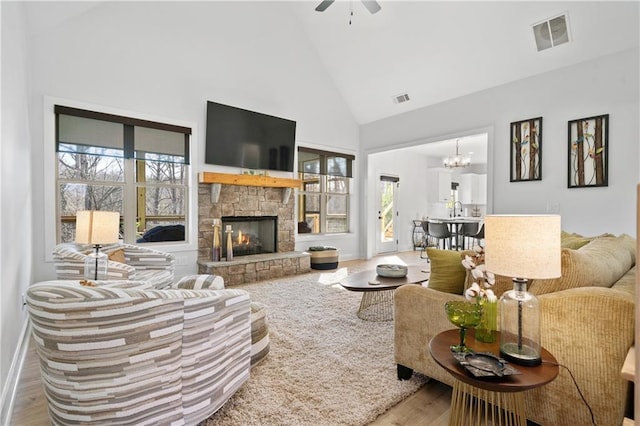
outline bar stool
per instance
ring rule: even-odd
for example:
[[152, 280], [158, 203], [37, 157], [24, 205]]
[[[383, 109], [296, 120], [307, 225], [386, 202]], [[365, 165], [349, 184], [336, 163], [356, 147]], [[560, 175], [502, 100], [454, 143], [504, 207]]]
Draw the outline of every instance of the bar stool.
[[442, 240], [442, 246], [445, 250], [447, 243], [450, 250], [451, 248], [451, 233], [447, 224], [440, 222], [428, 222], [428, 235], [433, 238], [437, 239], [438, 243]]
[[479, 232], [479, 223], [477, 222], [462, 223], [461, 235], [462, 237], [462, 248], [464, 251], [467, 247], [466, 246], [467, 237], [473, 240], [473, 236]]
[[480, 227], [480, 229], [474, 234], [468, 236], [473, 240], [473, 244], [474, 246], [477, 242], [477, 245], [481, 245], [481, 240], [485, 239], [484, 238], [484, 222]]
[[437, 246], [437, 241], [434, 242], [433, 238], [431, 238], [428, 231], [428, 227], [429, 223], [428, 220], [421, 221], [421, 226], [423, 230], [423, 239], [421, 245], [420, 258], [425, 259], [429, 262], [430, 261], [426, 253], [426, 247], [432, 247]]

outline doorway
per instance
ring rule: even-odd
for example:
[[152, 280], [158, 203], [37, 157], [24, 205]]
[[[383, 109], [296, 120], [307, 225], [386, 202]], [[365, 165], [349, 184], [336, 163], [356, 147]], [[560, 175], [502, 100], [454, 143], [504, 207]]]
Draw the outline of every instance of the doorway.
[[381, 175], [380, 174], [377, 187], [377, 209], [378, 225], [376, 228], [376, 254], [389, 253], [398, 251], [398, 234], [397, 229], [398, 215], [397, 204], [399, 184], [399, 179], [397, 176]]
[[460, 141], [462, 152], [471, 156], [472, 161], [470, 166], [464, 169], [464, 173], [487, 174], [486, 211], [480, 214], [492, 213], [492, 194], [493, 170], [488, 163], [493, 154], [493, 127], [486, 127], [432, 138], [425, 138], [404, 146], [395, 146], [389, 141], [387, 151], [380, 147], [367, 153], [365, 169], [366, 173], [363, 184], [363, 212], [367, 212], [363, 220], [361, 230], [364, 236], [362, 242], [364, 249], [363, 255], [368, 259], [376, 255], [380, 250], [380, 234], [378, 214], [380, 204], [379, 181], [382, 174], [401, 177], [403, 190], [397, 196], [395, 227], [398, 242], [397, 251], [413, 250], [412, 226], [415, 220], [421, 220], [426, 217], [447, 217], [450, 211], [444, 203], [437, 202], [429, 196], [431, 188], [427, 174], [428, 169], [443, 168], [442, 158], [455, 152], [456, 140]]

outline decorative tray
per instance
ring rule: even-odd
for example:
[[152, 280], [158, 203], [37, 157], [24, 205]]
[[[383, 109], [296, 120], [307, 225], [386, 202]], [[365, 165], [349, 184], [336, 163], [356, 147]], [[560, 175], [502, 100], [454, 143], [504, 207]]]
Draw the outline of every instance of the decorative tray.
[[453, 353], [454, 358], [470, 373], [477, 378], [483, 378], [502, 377], [511, 375], [520, 374], [520, 371], [513, 367], [504, 360], [491, 353], [479, 352], [473, 353]]

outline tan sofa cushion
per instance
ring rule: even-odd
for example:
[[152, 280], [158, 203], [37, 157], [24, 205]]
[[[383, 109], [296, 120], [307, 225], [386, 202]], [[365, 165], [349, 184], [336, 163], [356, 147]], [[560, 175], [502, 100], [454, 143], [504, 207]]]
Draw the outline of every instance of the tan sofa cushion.
[[599, 237], [577, 250], [563, 248], [561, 252], [561, 268], [562, 276], [556, 279], [534, 280], [530, 283], [529, 292], [538, 295], [568, 289], [588, 286], [605, 287], [610, 287], [633, 267], [635, 263], [635, 241], [627, 235], [616, 237]]
[[578, 249], [589, 243], [591, 239], [575, 234], [570, 234], [563, 232], [561, 236], [561, 247], [564, 248], [574, 249]]
[[428, 247], [426, 251], [431, 264], [429, 281], [427, 286], [432, 289], [453, 294], [462, 294], [464, 289], [465, 282], [466, 270], [461, 262], [460, 252], [448, 250], [442, 250]]

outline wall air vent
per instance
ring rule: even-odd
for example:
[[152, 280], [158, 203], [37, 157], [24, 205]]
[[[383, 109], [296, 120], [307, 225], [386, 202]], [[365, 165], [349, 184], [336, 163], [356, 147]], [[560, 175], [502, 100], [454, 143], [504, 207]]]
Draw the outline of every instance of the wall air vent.
[[403, 94], [393, 96], [393, 102], [397, 104], [398, 104], [409, 101], [410, 99], [408, 94], [405, 93]]
[[569, 22], [568, 15], [565, 13], [560, 15], [532, 25], [532, 28], [536, 44], [537, 51], [541, 51], [550, 48], [569, 42], [570, 40]]

